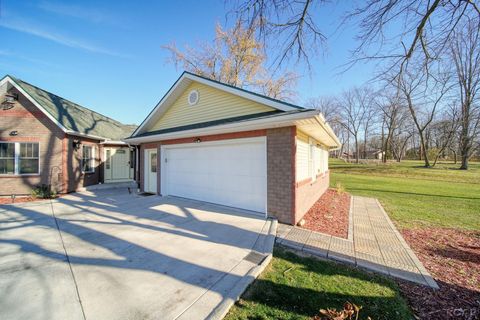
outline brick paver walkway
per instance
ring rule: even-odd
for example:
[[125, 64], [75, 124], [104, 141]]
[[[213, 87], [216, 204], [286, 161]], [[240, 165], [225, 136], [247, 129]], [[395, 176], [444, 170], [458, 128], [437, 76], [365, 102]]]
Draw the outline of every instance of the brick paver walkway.
[[277, 231], [277, 242], [282, 245], [306, 252], [313, 255], [348, 263], [370, 270], [432, 287], [438, 288], [436, 283], [397, 230], [380, 204], [377, 199], [353, 196], [350, 222], [354, 227], [350, 226], [348, 239], [340, 238], [289, 225], [279, 224]]

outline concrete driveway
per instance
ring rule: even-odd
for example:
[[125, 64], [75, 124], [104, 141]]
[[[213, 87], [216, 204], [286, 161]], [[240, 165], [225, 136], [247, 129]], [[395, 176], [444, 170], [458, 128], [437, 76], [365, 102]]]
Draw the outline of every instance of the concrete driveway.
[[0, 319], [202, 319], [217, 314], [219, 306], [239, 295], [238, 286], [251, 276], [252, 272], [271, 251], [271, 247], [266, 245], [271, 221], [246, 211], [178, 198], [129, 194], [124, 188], [72, 194], [53, 201], [46, 201], [0, 206]]

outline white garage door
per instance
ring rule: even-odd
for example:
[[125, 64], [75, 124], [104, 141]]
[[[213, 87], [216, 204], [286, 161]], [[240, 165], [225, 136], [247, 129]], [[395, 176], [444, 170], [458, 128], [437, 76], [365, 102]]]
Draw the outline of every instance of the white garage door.
[[266, 149], [265, 137], [208, 142], [203, 142], [195, 144], [162, 146], [162, 154], [161, 177], [162, 181], [161, 194], [166, 195], [172, 195], [226, 205], [266, 213], [267, 186]]

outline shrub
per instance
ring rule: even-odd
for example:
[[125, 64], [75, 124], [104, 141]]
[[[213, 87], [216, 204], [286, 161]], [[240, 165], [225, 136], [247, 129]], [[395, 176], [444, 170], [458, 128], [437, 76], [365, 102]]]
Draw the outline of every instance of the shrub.
[[31, 191], [31, 196], [34, 198], [47, 199], [51, 199], [56, 197], [56, 191], [52, 190], [50, 185], [47, 185], [43, 184], [39, 186], [38, 186]]
[[346, 192], [346, 190], [344, 186], [339, 182], [337, 182], [336, 185], [336, 189], [339, 194], [342, 194]]

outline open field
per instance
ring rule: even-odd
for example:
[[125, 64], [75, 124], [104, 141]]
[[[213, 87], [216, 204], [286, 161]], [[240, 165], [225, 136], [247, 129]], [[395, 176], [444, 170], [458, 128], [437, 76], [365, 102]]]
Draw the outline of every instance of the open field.
[[225, 320], [244, 319], [310, 319], [319, 312], [319, 309], [333, 308], [342, 309], [344, 303], [348, 301], [364, 307], [360, 313], [360, 319], [366, 319], [368, 315], [374, 319], [411, 319], [411, 313], [405, 301], [401, 296], [397, 285], [392, 281], [383, 277], [363, 272], [357, 269], [325, 261], [321, 261], [310, 258], [302, 258], [278, 247], [274, 252], [274, 257], [271, 263], [259, 278], [252, 284], [239, 302], [232, 308]]
[[405, 161], [400, 163], [378, 164], [348, 164], [335, 159], [330, 159], [331, 187], [336, 187], [339, 182], [351, 194], [378, 198], [418, 256], [440, 286], [437, 291], [400, 280], [399, 287], [395, 281], [379, 276], [375, 276], [347, 266], [301, 257], [277, 248], [271, 264], [249, 288], [242, 298], [232, 309], [225, 319], [310, 319], [322, 308], [340, 308], [347, 301], [363, 306], [360, 319], [370, 316], [374, 319], [412, 319], [410, 307], [419, 319], [472, 319], [479, 315], [478, 293], [480, 218], [480, 163], [472, 164], [469, 171], [457, 170], [458, 166], [451, 163], [442, 163], [432, 169], [423, 168], [420, 161]]
[[457, 170], [458, 166], [451, 163], [442, 163], [433, 168], [428, 169], [421, 167], [422, 161], [404, 161], [400, 163], [378, 164], [349, 164], [332, 158], [330, 163], [331, 177], [331, 186], [334, 187], [339, 183], [345, 187], [347, 191], [353, 194], [374, 197], [378, 198], [393, 220], [402, 228], [409, 228], [429, 226], [480, 230], [480, 163], [471, 164], [471, 169], [467, 171]]

